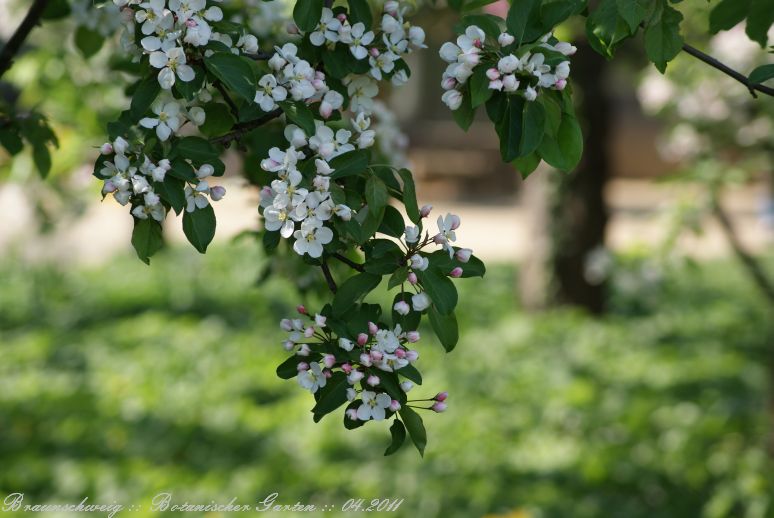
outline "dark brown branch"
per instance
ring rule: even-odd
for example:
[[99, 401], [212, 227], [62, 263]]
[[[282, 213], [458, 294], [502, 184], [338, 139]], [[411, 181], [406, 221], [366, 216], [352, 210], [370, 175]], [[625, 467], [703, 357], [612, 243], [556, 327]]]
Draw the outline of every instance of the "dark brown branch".
[[236, 124], [231, 131], [221, 136], [211, 139], [210, 142], [227, 146], [234, 140], [239, 140], [242, 136], [250, 131], [263, 125], [281, 116], [283, 111], [279, 108], [256, 119]]
[[48, 3], [48, 0], [34, 0], [22, 22], [0, 52], [0, 78], [12, 66], [13, 60], [27, 37], [34, 27], [40, 23], [40, 19]]
[[229, 107], [232, 114], [236, 117], [238, 117], [238, 109], [236, 105], [229, 95], [222, 83], [217, 79], [213, 84], [220, 93]]
[[337, 291], [337, 286], [331, 274], [329, 267], [324, 259], [321, 265], [321, 268], [324, 276], [329, 288], [331, 292], [335, 294]]
[[773, 306], [774, 304], [774, 286], [762, 267], [754, 257], [748, 252], [747, 252], [737, 236], [730, 218], [721, 205], [717, 198], [713, 198], [712, 203], [712, 209], [722, 228], [734, 252], [754, 281], [757, 286]]
[[747, 87], [753, 97], [757, 98], [756, 91], [763, 93], [770, 96], [774, 96], [774, 89], [764, 86], [765, 85], [750, 82], [748, 77], [741, 73], [729, 67], [713, 57], [685, 43], [682, 48], [685, 52], [694, 57], [726, 74]]
[[332, 256], [333, 257], [354, 269], [359, 272], [364, 272], [364, 265], [357, 263], [342, 255], [338, 253], [334, 253]]

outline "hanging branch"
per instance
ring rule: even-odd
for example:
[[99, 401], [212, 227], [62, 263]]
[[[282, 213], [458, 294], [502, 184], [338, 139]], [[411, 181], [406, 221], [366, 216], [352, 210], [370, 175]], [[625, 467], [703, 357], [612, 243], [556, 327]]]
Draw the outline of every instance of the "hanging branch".
[[757, 261], [743, 246], [737, 236], [729, 215], [724, 210], [716, 196], [712, 196], [712, 209], [722, 228], [735, 254], [753, 279], [758, 287], [771, 304], [774, 305], [774, 286], [761, 266]]
[[724, 73], [747, 87], [753, 97], [757, 98], [756, 91], [770, 96], [774, 96], [774, 89], [765, 86], [761, 84], [750, 82], [748, 77], [724, 64], [715, 58], [685, 43], [682, 48], [685, 52], [694, 57]]
[[345, 264], [346, 264], [355, 270], [359, 272], [364, 272], [364, 265], [355, 262], [346, 257], [339, 253], [335, 253], [331, 256]]
[[14, 58], [19, 51], [22, 45], [33, 28], [40, 23], [40, 19], [48, 3], [48, 0], [34, 0], [25, 17], [15, 32], [0, 51], [0, 78], [11, 67]]
[[337, 291], [337, 286], [333, 278], [328, 265], [325, 260], [323, 260], [321, 266], [322, 271], [329, 288], [331, 292], [335, 294]]

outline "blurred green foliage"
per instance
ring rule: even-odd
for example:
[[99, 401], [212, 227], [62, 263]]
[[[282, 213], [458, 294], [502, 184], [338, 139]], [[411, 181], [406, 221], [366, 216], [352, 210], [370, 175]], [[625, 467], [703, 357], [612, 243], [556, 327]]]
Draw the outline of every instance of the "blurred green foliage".
[[313, 425], [308, 392], [275, 376], [274, 367], [285, 358], [277, 322], [298, 303], [290, 286], [276, 279], [250, 289], [263, 261], [248, 246], [218, 247], [205, 257], [171, 249], [148, 268], [132, 258], [117, 258], [99, 269], [84, 270], [7, 261], [0, 267], [0, 496], [23, 490], [28, 502], [77, 502], [82, 500], [148, 505], [159, 491], [173, 491], [175, 501], [254, 503], [277, 490], [280, 503], [342, 504], [349, 498], [405, 497], [396, 517], [468, 517], [484, 515], [674, 517], [697, 516], [771, 516], [773, 463], [764, 446], [771, 440], [767, 366], [774, 334], [767, 311], [732, 263], [712, 264], [668, 274], [651, 293], [658, 309], [632, 311], [623, 294], [616, 299], [621, 309], [598, 321], [568, 310], [528, 316], [513, 303], [514, 270], [495, 266], [484, 280], [463, 282], [459, 313], [463, 335], [456, 350], [446, 357], [427, 329], [420, 363], [429, 375], [411, 394], [421, 398], [447, 388], [451, 395], [447, 413], [425, 419], [432, 439], [424, 461], [408, 447], [389, 459], [381, 456], [390, 435], [376, 423], [354, 431], [344, 430], [336, 413]]

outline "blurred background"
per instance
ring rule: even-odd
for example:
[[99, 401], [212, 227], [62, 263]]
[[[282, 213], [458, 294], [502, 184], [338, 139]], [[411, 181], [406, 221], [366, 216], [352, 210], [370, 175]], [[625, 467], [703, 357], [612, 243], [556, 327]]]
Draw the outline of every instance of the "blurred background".
[[[459, 240], [489, 264], [485, 279], [460, 281], [460, 343], [448, 356], [429, 333], [421, 350], [427, 396], [448, 389], [450, 410], [426, 420], [430, 441], [424, 460], [411, 447], [390, 458], [381, 457], [389, 439], [386, 424], [345, 431], [336, 413], [314, 425], [307, 392], [273, 374], [285, 355], [277, 322], [303, 301], [315, 307], [317, 278], [306, 279], [302, 291], [279, 275], [264, 279], [269, 262], [251, 236], [258, 228], [258, 190], [248, 182], [258, 159], [228, 152], [225, 199], [217, 204], [218, 234], [206, 257], [186, 245], [178, 222], [170, 218], [165, 229], [168, 247], [147, 266], [136, 259], [130, 245], [132, 219], [125, 208], [101, 199], [91, 171], [107, 125], [128, 103], [127, 78], [113, 62], [120, 19], [110, 6], [95, 11], [88, 0], [69, 0], [73, 15], [33, 31], [22, 53], [0, 83], [4, 109], [46, 113], [58, 139], [47, 179], [38, 176], [29, 149], [11, 158], [0, 149], [0, 465], [0, 496], [19, 491], [35, 503], [97, 501], [147, 505], [159, 491], [172, 491], [178, 501], [255, 502], [276, 491], [282, 503], [342, 504], [350, 498], [405, 498], [395, 516], [476, 517], [623, 516], [774, 516], [774, 259], [773, 99], [753, 99], [744, 87], [687, 55], [679, 55], [663, 76], [647, 64], [640, 41], [631, 42], [609, 63], [588, 48], [580, 24], [559, 29], [579, 47], [571, 73], [586, 138], [584, 159], [570, 176], [542, 167], [525, 180], [499, 157], [496, 135], [484, 117], [463, 134], [440, 101], [442, 64], [436, 49], [450, 38], [457, 15], [441, 6], [421, 6], [414, 20], [426, 29], [429, 49], [414, 54], [410, 84], [384, 96], [383, 140], [392, 160], [409, 162], [417, 179], [419, 201], [462, 216]], [[709, 38], [706, 4], [682, 4], [685, 40], [744, 73], [772, 59], [745, 35], [743, 24]], [[282, 28], [288, 2], [248, 2], [259, 14], [248, 22], [261, 39]], [[27, 1], [0, 0], [0, 39], [7, 40], [26, 11]], [[87, 60], [72, 35], [87, 30], [110, 38]]]

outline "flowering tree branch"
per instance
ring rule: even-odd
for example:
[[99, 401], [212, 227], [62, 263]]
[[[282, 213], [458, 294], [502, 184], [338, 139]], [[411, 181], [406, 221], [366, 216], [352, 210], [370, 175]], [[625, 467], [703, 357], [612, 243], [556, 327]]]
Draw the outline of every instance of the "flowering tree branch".
[[339, 253], [335, 253], [331, 255], [338, 260], [354, 269], [359, 272], [365, 271], [363, 265], [355, 262], [346, 257]]
[[211, 139], [211, 142], [227, 146], [234, 140], [239, 140], [242, 136], [250, 131], [259, 127], [281, 116], [284, 112], [279, 108], [278, 108], [256, 119], [236, 124], [231, 131], [221, 136]]
[[763, 85], [751, 82], [747, 76], [733, 69], [711, 56], [687, 44], [683, 44], [682, 48], [685, 52], [694, 57], [726, 74], [747, 87], [753, 97], [757, 98], [756, 91], [763, 93], [770, 96], [774, 96], [774, 89]]
[[324, 259], [321, 264], [321, 268], [327, 284], [331, 292], [335, 294], [338, 290], [337, 286], [333, 278], [328, 265]]
[[48, 0], [35, 0], [29, 9], [25, 17], [17, 29], [0, 51], [0, 77], [11, 67], [14, 58], [29, 34], [35, 26], [39, 24], [42, 15], [48, 3]]

